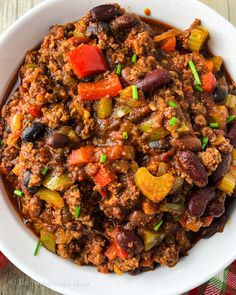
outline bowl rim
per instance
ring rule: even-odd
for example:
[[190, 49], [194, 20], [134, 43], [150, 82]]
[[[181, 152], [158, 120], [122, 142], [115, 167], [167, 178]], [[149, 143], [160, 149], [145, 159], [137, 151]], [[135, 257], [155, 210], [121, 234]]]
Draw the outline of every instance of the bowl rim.
[[[13, 35], [18, 26], [27, 21], [48, 7], [52, 5], [56, 5], [60, 0], [48, 0], [40, 3], [28, 11], [14, 22], [14, 23], [10, 25], [8, 29], [1, 34], [0, 39], [0, 46], [5, 43], [5, 41]], [[3, 238], [0, 241], [0, 249], [3, 253], [14, 265], [20, 269], [30, 277], [39, 282], [43, 282], [45, 278], [39, 274], [35, 272], [33, 264], [29, 265], [24, 264], [15, 253], [10, 251], [6, 246]], [[185, 288], [176, 286], [176, 292], [167, 294], [177, 294], [185, 292], [194, 288], [200, 285], [217, 274], [231, 263], [236, 257], [236, 249], [235, 252], [230, 253], [226, 256], [224, 261], [218, 265], [218, 268], [210, 271], [208, 275], [203, 278], [199, 278], [192, 282], [188, 282]], [[198, 0], [192, 0], [190, 1], [198, 5], [211, 14], [225, 23], [227, 23], [227, 26], [236, 31], [235, 27], [228, 21], [223, 17], [211, 8], [204, 4]], [[63, 294], [77, 294], [70, 291], [67, 287], [54, 285], [52, 286], [49, 285], [48, 287], [58, 292], [63, 292]], [[5, 194], [3, 186], [0, 180], [0, 189], [1, 195]], [[110, 2], [119, 2], [119, 0], [115, 1], [108, 1]], [[55, 255], [53, 255], [53, 259], [57, 259]], [[31, 237], [32, 241], [36, 238]], [[105, 4], [107, 1], [103, 1]], [[6, 205], [5, 210], [7, 207], [7, 203]], [[61, 258], [57, 258], [61, 260]], [[1, 225], [0, 230], [1, 232]]]

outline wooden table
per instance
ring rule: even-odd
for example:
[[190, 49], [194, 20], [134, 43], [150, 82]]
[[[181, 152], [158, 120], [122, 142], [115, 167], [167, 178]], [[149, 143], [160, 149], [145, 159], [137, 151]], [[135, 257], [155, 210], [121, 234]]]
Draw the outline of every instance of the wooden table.
[[[11, 264], [7, 267], [0, 271], [0, 295], [33, 295], [55, 295], [60, 293], [52, 291], [47, 288], [42, 286], [36, 282], [31, 279]], [[0, 0], [0, 33], [4, 31], [10, 24], [27, 11], [32, 7], [44, 0]], [[213, 8], [229, 20], [236, 26], [236, 0], [200, 0]]]

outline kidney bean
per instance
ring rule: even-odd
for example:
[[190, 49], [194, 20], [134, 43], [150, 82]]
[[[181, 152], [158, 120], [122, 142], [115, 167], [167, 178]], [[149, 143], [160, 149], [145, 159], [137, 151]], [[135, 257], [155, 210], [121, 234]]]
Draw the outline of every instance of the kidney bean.
[[216, 199], [215, 201], [215, 199], [213, 200], [208, 204], [206, 208], [205, 213], [206, 216], [219, 217], [224, 214], [225, 210], [225, 207], [224, 202], [220, 202], [220, 201]]
[[203, 188], [197, 188], [193, 190], [189, 197], [188, 205], [188, 209], [190, 213], [194, 216], [199, 217], [203, 215], [208, 204], [215, 196], [215, 188], [210, 186], [207, 186]]
[[34, 197], [30, 199], [29, 204], [29, 214], [32, 219], [38, 218], [42, 212], [44, 204], [44, 202], [37, 197], [34, 196]]
[[128, 230], [122, 229], [116, 236], [116, 241], [119, 247], [123, 250], [129, 253], [136, 254], [140, 253], [143, 249], [144, 247], [142, 239], [132, 230]]
[[21, 138], [23, 141], [32, 142], [36, 140], [42, 136], [45, 132], [46, 127], [45, 126], [43, 123], [36, 122], [32, 122], [34, 123], [29, 127], [25, 128], [22, 133]]
[[214, 235], [214, 234], [218, 232], [222, 232], [227, 221], [227, 217], [226, 214], [224, 214], [219, 218], [217, 218], [213, 220], [212, 224], [208, 227], [202, 228], [200, 231], [200, 237], [204, 239], [207, 239]]
[[220, 102], [224, 101], [228, 94], [228, 86], [225, 76], [221, 77], [217, 82], [217, 83], [213, 96], [214, 101], [219, 102]]
[[201, 151], [202, 149], [201, 145], [202, 145], [200, 140], [196, 137], [196, 136], [188, 135], [178, 139], [177, 138], [173, 138], [171, 141], [171, 145], [177, 149], [184, 150], [186, 149], [189, 150], [196, 152]]
[[170, 72], [165, 69], [156, 69], [147, 74], [144, 78], [142, 78], [136, 81], [136, 86], [144, 92], [147, 92], [163, 86], [167, 84], [171, 81], [171, 76]]
[[36, 193], [39, 189], [39, 186], [33, 186], [29, 187], [29, 184], [31, 176], [31, 172], [28, 170], [27, 170], [24, 175], [24, 185], [27, 190], [28, 191], [32, 193]]
[[236, 148], [236, 122], [232, 122], [234, 123], [231, 123], [229, 128], [228, 135], [229, 136], [227, 136], [234, 148]]
[[217, 168], [211, 175], [210, 177], [211, 181], [216, 182], [222, 178], [228, 171], [230, 167], [231, 161], [232, 159], [231, 154], [222, 154], [221, 157], [222, 159]]
[[178, 151], [176, 154], [177, 159], [181, 167], [186, 174], [189, 179], [196, 185], [200, 187], [204, 187], [208, 182], [208, 177], [206, 169], [203, 166], [201, 162], [197, 156], [192, 152], [190, 151]]
[[114, 33], [118, 33], [126, 31], [126, 32], [133, 27], [138, 26], [139, 26], [141, 22], [139, 17], [136, 14], [132, 13], [129, 13], [125, 14], [116, 18], [116, 19], [112, 21], [111, 26], [112, 29]]
[[54, 148], [62, 148], [66, 146], [69, 142], [69, 138], [66, 135], [58, 133], [53, 133], [55, 134], [52, 134], [48, 137], [47, 142], [48, 145]]
[[137, 226], [142, 226], [149, 222], [153, 219], [153, 215], [148, 215], [144, 213], [144, 212], [140, 210], [137, 210], [133, 212], [132, 213], [129, 217], [129, 219], [131, 223]]
[[106, 4], [98, 6], [90, 10], [91, 17], [93, 21], [100, 21], [109, 22], [115, 18], [116, 17], [121, 15], [121, 11], [119, 7], [115, 5], [111, 4]]

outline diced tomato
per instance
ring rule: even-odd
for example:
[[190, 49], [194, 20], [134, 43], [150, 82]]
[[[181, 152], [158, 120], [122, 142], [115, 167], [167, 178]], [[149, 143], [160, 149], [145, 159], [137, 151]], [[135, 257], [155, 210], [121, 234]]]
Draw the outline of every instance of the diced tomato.
[[74, 165], [85, 164], [91, 162], [93, 158], [94, 152], [94, 147], [88, 146], [84, 147], [82, 147], [76, 150], [72, 150], [72, 152], [69, 157], [69, 165]]
[[116, 250], [117, 256], [124, 260], [127, 258], [128, 254], [126, 251], [121, 249], [118, 244], [116, 240], [115, 239], [114, 243]]
[[122, 86], [118, 77], [116, 74], [113, 74], [108, 77], [104, 79], [102, 79], [96, 82], [80, 83], [78, 86], [78, 91], [79, 95], [82, 100], [98, 100], [106, 96], [108, 96], [112, 97], [117, 96], [119, 92], [122, 88]]
[[209, 59], [207, 60], [206, 61], [206, 65], [209, 71], [209, 72], [213, 72], [214, 66], [213, 61]]
[[81, 79], [95, 74], [104, 73], [107, 69], [108, 68], [105, 60], [102, 53], [101, 49], [95, 46], [91, 46], [86, 44], [83, 44], [77, 48], [67, 53], [67, 56], [69, 63], [77, 76]]
[[105, 252], [105, 256], [108, 257], [109, 260], [114, 260], [117, 256], [117, 249], [115, 243], [113, 243], [115, 242], [111, 243]]
[[161, 48], [162, 50], [166, 51], [170, 51], [170, 52], [175, 50], [176, 48], [176, 37], [170, 37], [172, 38], [168, 38], [164, 43]]
[[106, 186], [113, 181], [114, 177], [114, 175], [110, 172], [112, 171], [110, 171], [103, 166], [101, 166], [98, 172], [94, 177], [94, 181], [96, 184], [102, 186], [100, 187], [104, 187]]
[[217, 81], [213, 73], [212, 72], [208, 72], [208, 73], [201, 76], [202, 87], [204, 91], [211, 93], [213, 92], [216, 86], [217, 82]]
[[31, 114], [32, 116], [36, 118], [40, 117], [42, 113], [41, 110], [41, 106], [37, 105], [29, 105], [27, 108], [27, 113]]

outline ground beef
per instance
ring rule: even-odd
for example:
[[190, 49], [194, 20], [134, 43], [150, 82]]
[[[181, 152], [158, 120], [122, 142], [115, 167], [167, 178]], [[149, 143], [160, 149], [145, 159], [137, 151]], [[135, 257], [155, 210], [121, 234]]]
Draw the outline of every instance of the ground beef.
[[200, 153], [200, 157], [203, 164], [210, 172], [215, 171], [218, 165], [221, 161], [221, 155], [219, 151], [215, 148], [207, 148], [206, 151]]

